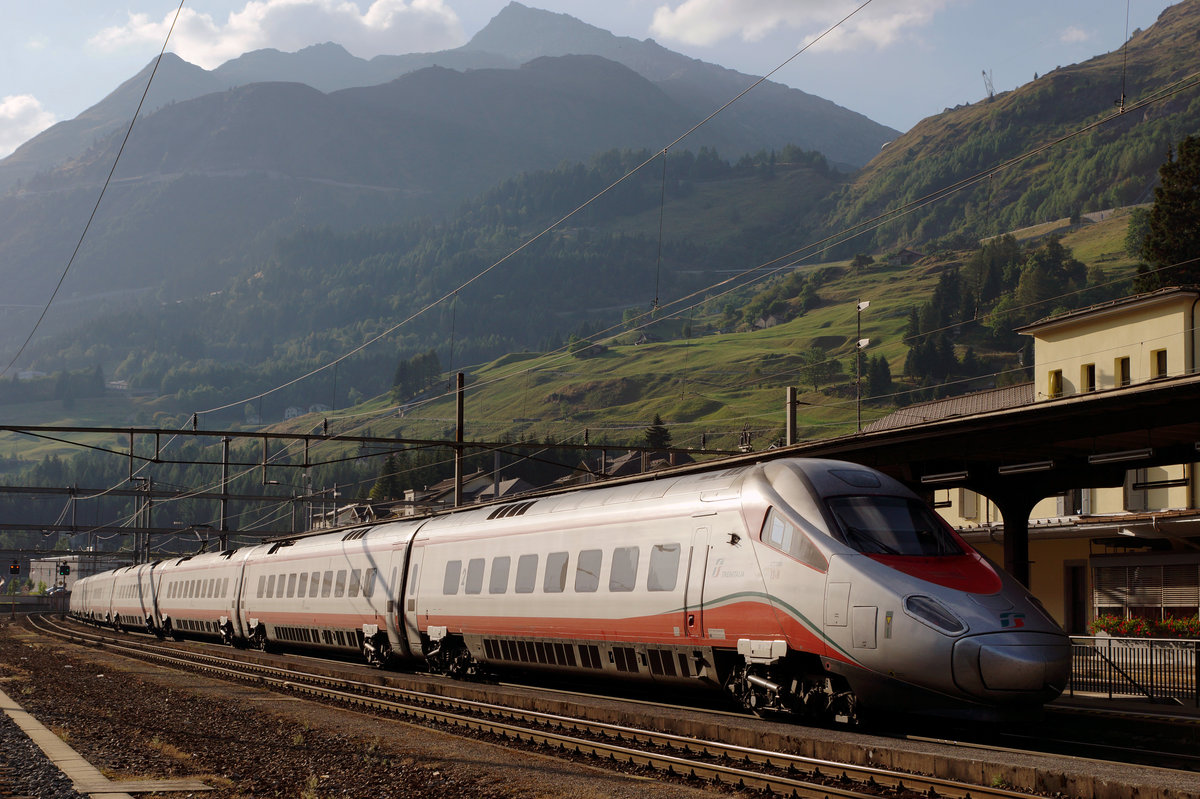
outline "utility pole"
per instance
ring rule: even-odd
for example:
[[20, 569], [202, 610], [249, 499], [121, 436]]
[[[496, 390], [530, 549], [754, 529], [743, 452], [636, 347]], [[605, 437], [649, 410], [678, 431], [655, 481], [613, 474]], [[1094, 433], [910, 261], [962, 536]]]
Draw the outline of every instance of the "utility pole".
[[222, 460], [220, 509], [219, 530], [219, 537], [221, 552], [228, 549], [228, 510], [229, 488], [229, 465], [230, 437], [224, 436], [222, 440]]
[[870, 301], [858, 301], [857, 307], [856, 350], [855, 354], [856, 370], [856, 408], [857, 432], [862, 433], [861, 406], [861, 383], [862, 361], [862, 352], [869, 344], [871, 340], [862, 338], [861, 331], [861, 313], [870, 306]]
[[786, 427], [785, 444], [789, 446], [794, 445], [797, 441], [796, 429], [797, 425], [796, 411], [797, 405], [797, 389], [793, 386], [786, 387]]
[[459, 371], [456, 382], [456, 425], [454, 463], [454, 507], [459, 507], [462, 503], [463, 474], [462, 469], [464, 434], [464, 396], [465, 374]]

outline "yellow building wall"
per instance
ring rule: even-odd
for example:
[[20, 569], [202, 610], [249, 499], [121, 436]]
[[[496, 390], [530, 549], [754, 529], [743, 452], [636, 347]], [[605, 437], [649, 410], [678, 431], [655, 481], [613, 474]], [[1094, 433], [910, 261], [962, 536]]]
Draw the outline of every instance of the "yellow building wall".
[[1064, 396], [1081, 393], [1082, 367], [1086, 364], [1095, 364], [1096, 391], [1117, 387], [1116, 364], [1120, 357], [1130, 358], [1130, 380], [1135, 384], [1152, 379], [1155, 364], [1153, 352], [1166, 349], [1168, 377], [1182, 375], [1191, 372], [1198, 335], [1191, 324], [1194, 296], [1182, 295], [1072, 320], [1034, 332], [1035, 402], [1051, 398], [1050, 376], [1053, 371], [1061, 371], [1062, 392]]
[[[1030, 541], [1030, 591], [1045, 607], [1058, 624], [1065, 625], [1067, 616], [1066, 605], [1068, 600], [1066, 578], [1066, 563], [1070, 561], [1087, 561], [1090, 555], [1090, 545], [1087, 539], [1034, 540]], [[1004, 561], [1002, 540], [997, 537], [996, 541], [972, 542], [972, 546], [1001, 567]]]

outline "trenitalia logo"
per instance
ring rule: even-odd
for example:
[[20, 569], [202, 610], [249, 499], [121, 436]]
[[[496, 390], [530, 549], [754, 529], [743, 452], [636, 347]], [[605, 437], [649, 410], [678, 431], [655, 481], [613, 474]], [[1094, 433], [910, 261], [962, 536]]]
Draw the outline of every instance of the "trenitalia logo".
[[1020, 628], [1025, 626], [1025, 614], [1017, 612], [1006, 612], [1000, 614], [1001, 628]]

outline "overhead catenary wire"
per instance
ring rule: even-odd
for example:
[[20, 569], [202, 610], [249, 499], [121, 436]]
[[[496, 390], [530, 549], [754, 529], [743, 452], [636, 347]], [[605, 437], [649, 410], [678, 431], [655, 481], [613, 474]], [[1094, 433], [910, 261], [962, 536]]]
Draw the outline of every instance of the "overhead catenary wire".
[[0, 371], [0, 378], [8, 373], [20, 358], [44, 320], [74, 264], [106, 193], [145, 101], [183, 7], [185, 0], [180, 2], [151, 71], [136, 108], [127, 128], [112, 164], [86, 222], [80, 234], [73, 251], [60, 275], [54, 288], [28, 335], [6, 367]]
[[[624, 174], [494, 262], [449, 291], [429, 302], [403, 319], [340, 356], [295, 378], [267, 390], [242, 399], [197, 412], [201, 414], [213, 413], [262, 398], [298, 383], [346, 360], [393, 333], [477, 282], [527, 249], [639, 172], [658, 157], [658, 150]], [[814, 38], [765, 75], [757, 79], [750, 85], [663, 147], [664, 152], [677, 145], [785, 67], [802, 54], [828, 36], [870, 4], [873, 0], [863, 2], [819, 35]]]
[[[992, 170], [991, 169], [989, 173], [985, 173], [989, 175], [989, 179], [991, 174], [995, 174], [995, 170], [999, 168], [997, 167], [996, 169]], [[203, 413], [208, 413], [208, 411], [203, 411]], [[788, 266], [784, 266], [785, 270], [787, 267]], [[697, 307], [695, 306], [689, 306], [692, 307]], [[681, 313], [682, 313], [682, 311], [678, 312]]]

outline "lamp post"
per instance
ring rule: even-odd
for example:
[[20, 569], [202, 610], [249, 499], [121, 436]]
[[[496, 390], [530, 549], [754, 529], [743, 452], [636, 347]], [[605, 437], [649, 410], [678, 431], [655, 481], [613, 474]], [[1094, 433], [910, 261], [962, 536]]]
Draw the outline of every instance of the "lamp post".
[[856, 332], [856, 350], [855, 354], [856, 366], [856, 410], [857, 432], [861, 433], [862, 429], [861, 418], [861, 376], [862, 352], [869, 344], [871, 340], [862, 338], [861, 333], [861, 313], [870, 306], [870, 301], [858, 301], [856, 309], [856, 317], [857, 321]]

